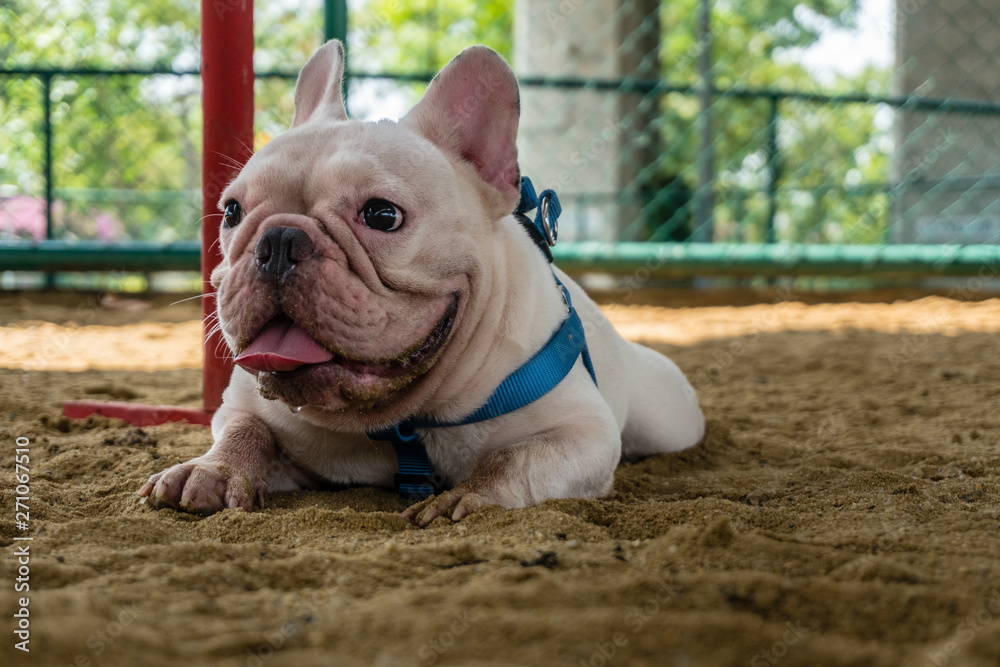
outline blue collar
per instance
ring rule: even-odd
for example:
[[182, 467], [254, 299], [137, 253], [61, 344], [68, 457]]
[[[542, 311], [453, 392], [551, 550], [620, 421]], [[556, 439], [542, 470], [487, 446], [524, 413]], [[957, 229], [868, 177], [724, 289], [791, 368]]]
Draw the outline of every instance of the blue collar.
[[[554, 388], [566, 377], [581, 355], [585, 366], [596, 384], [596, 378], [586, 341], [583, 325], [571, 302], [569, 292], [553, 273], [554, 280], [561, 289], [568, 311], [567, 317], [542, 348], [503, 381], [481, 407], [456, 422], [439, 422], [414, 416], [385, 429], [368, 431], [370, 439], [390, 442], [396, 454], [399, 472], [395, 476], [395, 485], [400, 494], [415, 502], [445, 489], [443, 476], [435, 472], [417, 429], [459, 426], [484, 421], [515, 411], [536, 401]], [[562, 210], [553, 190], [544, 190], [539, 198], [536, 194], [529, 178], [523, 177], [521, 181], [521, 199], [514, 214], [551, 263], [552, 259], [548, 247], [555, 244], [558, 232], [557, 219]], [[524, 214], [537, 207], [538, 211], [533, 225]]]

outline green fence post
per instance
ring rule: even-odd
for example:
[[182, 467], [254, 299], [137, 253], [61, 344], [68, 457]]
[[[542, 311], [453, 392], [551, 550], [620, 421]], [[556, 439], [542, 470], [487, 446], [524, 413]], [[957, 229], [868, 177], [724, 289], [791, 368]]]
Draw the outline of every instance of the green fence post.
[[[52, 121], [51, 98], [51, 86], [53, 75], [48, 72], [42, 73], [43, 105], [44, 163], [43, 167], [45, 194], [45, 204], [46, 226], [45, 239], [50, 241], [53, 237], [53, 192], [54, 188], [52, 162]], [[48, 289], [53, 289], [56, 285], [56, 274], [48, 271], [45, 275], [45, 284]]]
[[346, 44], [347, 26], [347, 5], [346, 0], [325, 0], [325, 37], [328, 42], [331, 39], [337, 39]]
[[770, 243], [776, 242], [774, 224], [777, 208], [777, 190], [781, 166], [777, 132], [779, 115], [779, 97], [771, 94], [769, 106], [767, 136], [767, 163], [769, 178], [767, 187], [768, 207], [768, 214], [766, 224], [765, 242]]
[[714, 191], [715, 183], [715, 159], [712, 111], [714, 88], [712, 65], [711, 0], [700, 0], [700, 50], [698, 54], [698, 65], [700, 76], [698, 94], [700, 106], [699, 117], [701, 142], [697, 159], [698, 184], [696, 191], [695, 224], [692, 240], [698, 242], [711, 242], [714, 236], [713, 223], [715, 203]]
[[44, 158], [43, 171], [45, 194], [46, 224], [46, 239], [51, 240], [53, 236], [53, 217], [52, 213], [53, 203], [52, 147], [51, 98], [51, 88], [52, 74], [47, 72], [41, 75], [43, 94], [43, 115]]
[[347, 63], [349, 57], [347, 51], [347, 30], [348, 12], [346, 0], [324, 0], [324, 31], [325, 41], [338, 38], [344, 46], [345, 56], [344, 71], [342, 87], [345, 108], [347, 103], [349, 78]]

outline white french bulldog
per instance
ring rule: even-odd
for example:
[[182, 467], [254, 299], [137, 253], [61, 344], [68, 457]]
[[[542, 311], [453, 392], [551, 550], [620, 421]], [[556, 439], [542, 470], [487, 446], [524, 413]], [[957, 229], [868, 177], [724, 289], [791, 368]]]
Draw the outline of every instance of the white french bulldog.
[[[365, 435], [416, 415], [448, 425], [486, 404], [499, 385], [539, 351], [567, 318], [567, 304], [546, 259], [512, 213], [519, 201], [520, 181], [516, 144], [519, 104], [518, 84], [505, 60], [482, 45], [465, 49], [434, 78], [420, 102], [399, 123], [348, 121], [342, 98], [343, 49], [333, 40], [315, 53], [298, 76], [293, 127], [256, 153], [221, 196], [223, 260], [214, 273], [220, 328], [238, 363], [212, 424], [214, 444], [206, 454], [153, 475], [139, 493], [153, 505], [203, 513], [262, 505], [265, 492], [318, 488], [331, 484], [392, 486], [399, 466], [392, 446]], [[552, 497], [602, 497], [610, 492], [619, 460], [685, 449], [702, 440], [705, 423], [692, 387], [676, 365], [659, 353], [622, 339], [578, 285], [555, 268], [584, 326], [597, 384], [579, 356], [566, 376], [542, 397], [509, 413], [465, 425], [419, 429], [427, 455], [448, 489], [412, 505], [403, 514], [423, 526], [442, 514], [457, 520], [484, 506], [526, 507]]]

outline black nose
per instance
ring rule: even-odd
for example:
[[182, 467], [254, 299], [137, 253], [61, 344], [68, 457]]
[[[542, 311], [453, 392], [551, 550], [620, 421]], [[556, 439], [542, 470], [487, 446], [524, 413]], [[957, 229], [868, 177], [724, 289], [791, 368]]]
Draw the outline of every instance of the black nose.
[[261, 279], [275, 285], [286, 277], [296, 264], [309, 258], [312, 254], [314, 247], [310, 238], [306, 232], [296, 227], [272, 227], [261, 236], [255, 248], [255, 254], [258, 264], [258, 274]]

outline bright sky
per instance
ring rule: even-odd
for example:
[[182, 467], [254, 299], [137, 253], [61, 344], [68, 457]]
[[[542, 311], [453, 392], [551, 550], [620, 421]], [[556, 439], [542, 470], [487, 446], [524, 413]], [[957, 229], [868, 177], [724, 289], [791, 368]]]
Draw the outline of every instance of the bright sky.
[[846, 30], [830, 26], [828, 20], [813, 14], [808, 17], [824, 29], [818, 42], [808, 49], [789, 53], [788, 57], [802, 63], [821, 81], [825, 83], [835, 74], [848, 75], [858, 74], [866, 65], [891, 66], [894, 61], [894, 0], [862, 0], [856, 30]]

